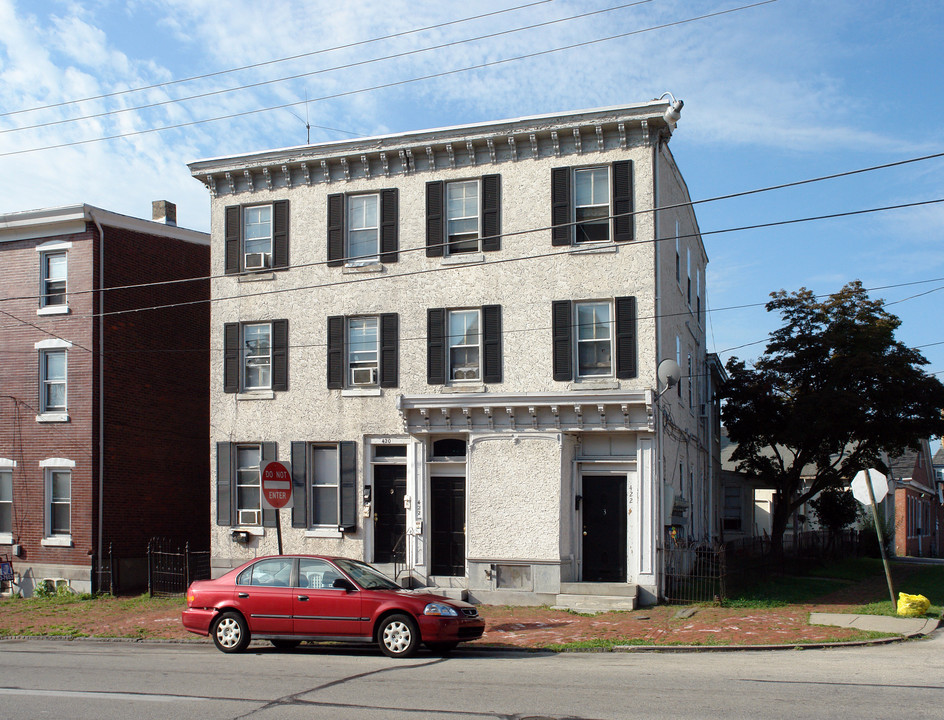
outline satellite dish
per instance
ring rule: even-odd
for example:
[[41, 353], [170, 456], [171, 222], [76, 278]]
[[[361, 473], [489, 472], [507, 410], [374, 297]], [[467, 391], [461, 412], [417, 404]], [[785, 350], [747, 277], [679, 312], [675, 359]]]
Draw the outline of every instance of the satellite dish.
[[665, 359], [658, 366], [657, 374], [659, 382], [665, 386], [666, 391], [679, 383], [681, 376], [681, 369], [678, 363], [671, 359]]

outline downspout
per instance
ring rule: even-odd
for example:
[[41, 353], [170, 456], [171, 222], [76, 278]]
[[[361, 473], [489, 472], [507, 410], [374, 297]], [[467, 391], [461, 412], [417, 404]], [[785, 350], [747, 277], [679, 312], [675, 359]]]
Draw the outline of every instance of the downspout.
[[[96, 554], [99, 572], [99, 583], [103, 559], [103, 501], [104, 479], [104, 264], [105, 260], [104, 247], [104, 234], [102, 226], [91, 208], [87, 210], [99, 233], [99, 285], [98, 289], [99, 321], [98, 344], [99, 367], [98, 420], [99, 431], [98, 448], [99, 455], [98, 468], [98, 533]], [[109, 589], [114, 593], [114, 587]]]
[[[661, 402], [654, 409], [656, 424], [656, 454], [654, 486], [655, 503], [654, 532], [655, 570], [657, 574], [656, 583], [658, 590], [658, 602], [664, 597], [663, 549], [664, 521], [663, 495], [664, 489], [664, 456], [663, 441], [664, 435]], [[659, 170], [658, 165], [661, 136], [656, 143], [652, 145], [652, 153], [653, 211], [652, 215], [653, 233], [655, 292], [654, 300], [656, 364], [661, 363], [662, 353], [661, 322], [662, 322], [659, 223]], [[656, 381], [656, 396], [660, 392]]]

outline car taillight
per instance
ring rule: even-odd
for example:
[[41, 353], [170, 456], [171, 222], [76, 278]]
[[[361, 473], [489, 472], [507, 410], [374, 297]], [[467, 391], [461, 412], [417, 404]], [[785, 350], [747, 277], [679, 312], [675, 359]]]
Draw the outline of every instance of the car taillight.
[[196, 599], [196, 593], [191, 586], [187, 591], [186, 599], [187, 601], [188, 607], [193, 607]]

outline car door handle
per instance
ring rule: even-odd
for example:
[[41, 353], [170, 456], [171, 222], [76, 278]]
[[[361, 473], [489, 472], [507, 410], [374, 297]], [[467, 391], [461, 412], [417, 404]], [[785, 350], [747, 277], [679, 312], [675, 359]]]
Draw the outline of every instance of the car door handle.
[[308, 601], [309, 599], [309, 597], [304, 595], [300, 595], [296, 598], [300, 601]]
[[248, 598], [249, 596], [249, 594], [247, 593], [241, 592], [236, 596], [239, 598]]

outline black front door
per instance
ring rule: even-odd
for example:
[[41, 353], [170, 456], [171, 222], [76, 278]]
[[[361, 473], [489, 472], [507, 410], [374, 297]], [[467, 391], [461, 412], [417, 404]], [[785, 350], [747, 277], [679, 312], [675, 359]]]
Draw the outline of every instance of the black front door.
[[584, 475], [581, 504], [583, 524], [582, 530], [583, 582], [626, 582], [626, 542], [627, 526], [626, 499], [627, 479], [625, 475]]
[[431, 504], [430, 521], [431, 543], [430, 574], [441, 576], [463, 576], [465, 572], [465, 477], [431, 477]]
[[374, 507], [374, 561], [378, 563], [403, 563], [405, 559], [406, 510], [404, 506], [404, 499], [406, 488], [406, 465], [381, 465], [374, 465], [373, 503]]

